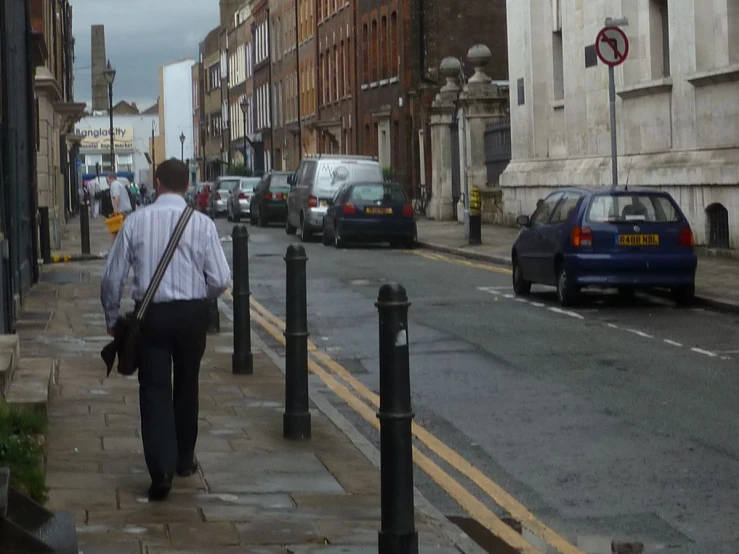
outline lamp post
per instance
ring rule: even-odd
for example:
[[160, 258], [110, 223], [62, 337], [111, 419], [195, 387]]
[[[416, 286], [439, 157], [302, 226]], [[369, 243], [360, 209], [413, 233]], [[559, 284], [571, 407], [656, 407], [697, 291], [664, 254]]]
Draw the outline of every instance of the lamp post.
[[181, 161], [185, 162], [184, 161], [184, 145], [186, 138], [183, 131], [180, 136], [179, 139], [181, 143]]
[[245, 96], [240, 105], [242, 110], [243, 120], [243, 149], [244, 163], [244, 167], [246, 170], [247, 158], [247, 116], [249, 105], [248, 99]]
[[116, 75], [116, 70], [111, 65], [110, 61], [108, 60], [107, 65], [103, 72], [104, 77], [108, 85], [109, 103], [109, 117], [110, 123], [109, 134], [110, 142], [111, 172], [115, 175], [116, 169], [115, 159], [114, 138], [113, 105], [113, 85]]
[[201, 151], [202, 164], [202, 168], [201, 181], [206, 181], [208, 178], [207, 172], [206, 155], [207, 126], [207, 117], [201, 116], [199, 123], [200, 123]]

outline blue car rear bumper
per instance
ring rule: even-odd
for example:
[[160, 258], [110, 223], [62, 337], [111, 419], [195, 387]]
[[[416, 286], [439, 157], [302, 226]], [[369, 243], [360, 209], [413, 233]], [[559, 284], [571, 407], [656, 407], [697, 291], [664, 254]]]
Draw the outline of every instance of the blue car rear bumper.
[[397, 240], [407, 240], [414, 239], [416, 235], [416, 222], [412, 219], [402, 220], [392, 219], [374, 219], [376, 218], [357, 219], [345, 218], [338, 221], [338, 231], [342, 238], [349, 240], [372, 242], [381, 242]]
[[698, 257], [694, 254], [627, 255], [621, 254], [615, 256], [608, 254], [579, 253], [565, 255], [565, 267], [570, 278], [579, 286], [592, 286], [615, 287], [619, 286], [652, 287], [665, 287], [694, 285]]

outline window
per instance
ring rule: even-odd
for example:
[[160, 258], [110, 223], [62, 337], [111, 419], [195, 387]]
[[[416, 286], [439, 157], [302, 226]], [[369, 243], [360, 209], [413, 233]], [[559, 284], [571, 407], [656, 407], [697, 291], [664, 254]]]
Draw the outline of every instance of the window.
[[649, 25], [651, 57], [651, 73], [653, 79], [665, 78], [670, 76], [670, 47], [668, 0], [650, 0], [649, 5]]
[[337, 45], [334, 45], [334, 83], [331, 84], [334, 86], [334, 100], [337, 102], [341, 100], [340, 88], [340, 67], [339, 50]]
[[532, 216], [530, 223], [531, 226], [539, 226], [546, 225], [563, 193], [554, 193], [541, 202]]
[[390, 20], [390, 66], [391, 76], [399, 76], [399, 62], [398, 39], [398, 29], [397, 12], [392, 12]]
[[347, 95], [346, 84], [344, 76], [346, 72], [345, 64], [346, 62], [345, 42], [341, 40], [340, 46], [338, 52], [340, 57], [337, 59], [338, 79], [338, 83], [337, 94], [340, 99]]
[[362, 45], [363, 63], [362, 61], [363, 69], [363, 83], [368, 83], [370, 80], [370, 49], [369, 38], [368, 25], [364, 23], [362, 34]]
[[551, 221], [552, 224], [563, 223], [567, 222], [573, 214], [580, 200], [581, 195], [574, 193], [565, 193], [563, 199], [556, 208], [552, 216]]
[[398, 202], [403, 203], [407, 202], [407, 198], [403, 189], [399, 185], [391, 184], [373, 184], [371, 185], [356, 185], [352, 187], [351, 200], [358, 203], [390, 202]]
[[595, 196], [591, 202], [587, 216], [587, 222], [626, 221], [644, 221], [660, 223], [680, 221], [681, 217], [672, 200], [667, 196], [659, 194], [606, 194]]
[[382, 16], [381, 20], [380, 35], [380, 62], [381, 78], [387, 80], [389, 71], [388, 58], [389, 54], [388, 33], [388, 22], [386, 16]]
[[352, 94], [353, 86], [353, 80], [352, 82], [353, 74], [352, 63], [353, 59], [351, 54], [352, 52], [351, 42], [351, 38], [348, 38], [346, 42], [346, 49], [344, 58], [345, 62], [345, 95], [349, 96]]
[[370, 59], [370, 80], [374, 82], [378, 80], [378, 31], [378, 25], [377, 20], [373, 20], [371, 30]]
[[371, 133], [369, 124], [365, 124], [364, 131], [364, 155], [370, 155], [371, 153], [370, 144], [371, 146]]
[[564, 99], [564, 70], [563, 41], [562, 32], [561, 30], [552, 34], [552, 52], [553, 74], [553, 99], [556, 101]]

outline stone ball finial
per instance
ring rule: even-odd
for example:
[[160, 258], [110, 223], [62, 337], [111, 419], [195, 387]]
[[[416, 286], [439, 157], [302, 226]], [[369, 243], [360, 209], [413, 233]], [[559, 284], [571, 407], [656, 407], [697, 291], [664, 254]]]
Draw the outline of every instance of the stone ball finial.
[[492, 59], [492, 54], [490, 49], [486, 45], [478, 44], [471, 47], [468, 52], [467, 57], [470, 62], [473, 66], [475, 70], [475, 75], [470, 80], [470, 82], [491, 82], [491, 78], [484, 73], [484, 68], [488, 66]]
[[440, 64], [440, 74], [446, 79], [446, 83], [440, 92], [455, 92], [459, 90], [458, 80], [462, 69], [462, 65], [459, 59], [452, 57], [445, 57]]

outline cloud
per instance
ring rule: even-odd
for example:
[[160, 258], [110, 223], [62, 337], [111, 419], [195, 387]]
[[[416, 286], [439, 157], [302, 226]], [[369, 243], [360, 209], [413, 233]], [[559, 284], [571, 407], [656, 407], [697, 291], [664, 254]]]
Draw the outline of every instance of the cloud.
[[158, 95], [158, 68], [163, 64], [187, 58], [198, 59], [198, 45], [219, 22], [219, 1], [213, 0], [72, 0], [73, 12], [73, 30], [75, 38], [75, 100], [88, 101], [91, 96], [91, 39], [90, 30], [92, 25], [100, 24], [105, 25], [106, 43], [106, 54], [117, 72], [114, 88], [114, 102], [123, 99], [136, 102], [143, 109], [154, 103]]

